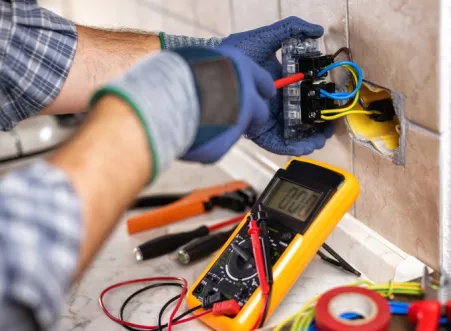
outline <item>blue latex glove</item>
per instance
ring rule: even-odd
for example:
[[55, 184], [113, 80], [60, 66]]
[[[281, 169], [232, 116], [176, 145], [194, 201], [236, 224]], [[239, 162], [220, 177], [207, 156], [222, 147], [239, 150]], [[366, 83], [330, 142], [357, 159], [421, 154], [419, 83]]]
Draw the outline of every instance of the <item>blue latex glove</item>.
[[[280, 48], [283, 41], [288, 38], [298, 36], [302, 36], [306, 38], [318, 38], [322, 36], [323, 32], [323, 28], [319, 25], [311, 24], [297, 17], [289, 17], [271, 25], [262, 27], [255, 30], [229, 35], [219, 46], [231, 46], [236, 48], [248, 56], [271, 74], [273, 81], [282, 78], [282, 66], [276, 57], [275, 53]], [[247, 137], [252, 140], [261, 147], [271, 152], [278, 154], [297, 155], [295, 156], [310, 154], [316, 149], [320, 149], [324, 146], [326, 139], [333, 135], [334, 129], [331, 123], [325, 126], [320, 126], [316, 134], [301, 141], [292, 141], [287, 144], [283, 137], [283, 111], [282, 90], [279, 90], [276, 96], [269, 101], [270, 115], [268, 121], [262, 126], [257, 126], [251, 125], [245, 132]]]
[[[233, 124], [225, 125], [210, 125], [201, 123], [194, 143], [187, 153], [182, 157], [183, 160], [194, 161], [205, 163], [210, 163], [218, 161], [240, 138], [251, 127], [258, 129], [264, 126], [269, 119], [269, 110], [267, 102], [270, 99], [277, 93], [271, 75], [237, 49], [225, 46], [220, 46], [214, 49], [200, 48], [189, 48], [174, 50], [191, 63], [197, 63], [217, 58], [227, 58], [232, 62], [234, 71], [234, 77], [237, 81], [239, 91], [237, 100], [232, 102], [237, 102], [239, 106], [239, 113], [236, 120]], [[221, 105], [215, 105], [214, 109], [205, 111], [221, 112]]]

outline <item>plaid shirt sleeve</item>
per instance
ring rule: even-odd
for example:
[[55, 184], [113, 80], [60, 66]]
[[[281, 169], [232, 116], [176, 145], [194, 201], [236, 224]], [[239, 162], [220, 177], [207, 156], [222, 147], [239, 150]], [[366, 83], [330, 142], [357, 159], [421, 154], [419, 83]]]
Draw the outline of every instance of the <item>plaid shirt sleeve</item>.
[[10, 130], [19, 122], [37, 113], [52, 102], [60, 92], [67, 76], [75, 54], [77, 42], [77, 33], [75, 25], [71, 22], [45, 9], [39, 7], [35, 0], [0, 0], [0, 129], [4, 131]]
[[46, 330], [56, 322], [65, 294], [69, 287], [76, 268], [82, 234], [82, 219], [80, 203], [65, 173], [46, 162], [42, 161], [29, 167], [12, 172], [0, 180], [0, 331], [22, 330]]

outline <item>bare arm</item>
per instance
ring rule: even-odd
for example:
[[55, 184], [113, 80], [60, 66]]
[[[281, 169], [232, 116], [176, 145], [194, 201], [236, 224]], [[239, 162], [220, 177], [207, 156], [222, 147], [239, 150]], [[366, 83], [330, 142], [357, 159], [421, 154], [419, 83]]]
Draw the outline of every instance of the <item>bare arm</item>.
[[90, 97], [94, 91], [107, 82], [124, 72], [142, 58], [150, 53], [160, 50], [160, 40], [157, 35], [134, 32], [123, 32], [105, 31], [81, 26], [77, 26], [78, 34], [78, 41], [77, 48], [73, 63], [68, 76], [60, 93], [52, 103], [41, 111], [39, 114], [53, 114], [74, 113], [86, 110]]
[[[151, 157], [143, 128], [138, 118], [122, 100], [113, 96], [107, 96], [98, 102], [88, 120], [75, 137], [50, 158], [50, 162], [67, 173], [83, 207], [84, 233], [79, 262], [79, 273], [83, 271], [110, 233], [128, 206], [144, 186], [150, 177], [151, 169]], [[123, 135], [118, 135], [117, 132], [127, 132]]]

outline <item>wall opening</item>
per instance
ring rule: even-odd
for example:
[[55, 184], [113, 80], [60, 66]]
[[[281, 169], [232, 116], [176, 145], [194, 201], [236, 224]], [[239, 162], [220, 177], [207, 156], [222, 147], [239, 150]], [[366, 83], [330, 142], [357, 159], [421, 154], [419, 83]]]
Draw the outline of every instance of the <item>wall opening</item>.
[[[403, 99], [401, 95], [388, 89], [378, 86], [368, 81], [364, 81], [360, 93], [360, 101], [355, 109], [378, 111], [378, 114], [368, 115], [351, 114], [346, 116], [346, 121], [351, 138], [358, 143], [365, 146], [381, 156], [389, 160], [398, 165], [404, 165], [405, 161], [405, 143], [406, 121], [404, 120], [403, 105]], [[354, 86], [347, 86], [351, 91]]]

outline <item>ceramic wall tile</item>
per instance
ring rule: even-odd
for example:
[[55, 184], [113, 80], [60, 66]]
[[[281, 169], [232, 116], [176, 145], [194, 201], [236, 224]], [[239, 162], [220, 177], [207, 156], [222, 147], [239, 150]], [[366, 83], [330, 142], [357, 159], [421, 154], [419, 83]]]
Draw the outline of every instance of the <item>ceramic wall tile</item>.
[[231, 32], [231, 25], [232, 21], [231, 14], [231, 0], [196, 0], [194, 9], [196, 18], [201, 27], [202, 28], [207, 30], [206, 32], [211, 34], [213, 31], [215, 35], [222, 36], [228, 36]]
[[188, 36], [197, 36], [197, 32], [199, 31], [197, 27], [191, 23], [185, 20], [180, 20], [179, 18], [169, 15], [164, 18], [163, 23], [163, 31], [169, 34]]
[[279, 7], [279, 1], [275, 0], [267, 0], [263, 2], [256, 0], [248, 0], [244, 1], [240, 0], [232, 0], [233, 24], [234, 31], [237, 32], [254, 29], [263, 25], [267, 25], [275, 22], [280, 18]]
[[325, 0], [321, 1], [311, 0], [302, 1], [294, 0], [281, 0], [281, 11], [282, 17], [297, 16], [309, 22], [321, 25], [324, 29], [324, 35], [322, 39], [322, 50], [327, 53], [333, 53], [339, 48], [347, 45], [346, 10], [346, 0]]
[[196, 0], [166, 0], [165, 3], [166, 7], [169, 12], [178, 16], [183, 17], [192, 21], [194, 21], [195, 17], [195, 12], [194, 8], [195, 6]]
[[162, 17], [160, 13], [156, 12], [152, 6], [159, 8], [161, 0], [147, 1], [142, 2], [134, 1], [115, 0], [111, 1], [101, 0], [71, 0], [64, 3], [62, 11], [63, 15], [81, 25], [93, 26], [103, 28], [115, 28], [136, 29], [148, 31], [159, 31], [162, 27]]
[[339, 120], [334, 122], [335, 128], [335, 134], [331, 138], [327, 140], [324, 148], [315, 151], [310, 155], [305, 157], [324, 162], [350, 172], [352, 172], [352, 145], [353, 143], [349, 135], [346, 125], [343, 120]]
[[391, 162], [376, 155], [368, 149], [359, 145], [355, 145], [355, 173], [361, 185], [361, 193], [356, 205], [356, 217], [374, 230], [409, 254], [413, 255], [434, 268], [438, 268], [438, 240], [439, 214], [438, 210], [439, 198], [439, 177], [438, 159], [439, 137], [415, 126], [411, 125], [407, 133], [406, 162], [405, 167], [396, 166]]
[[379, 1], [359, 0], [350, 0], [349, 5], [350, 41], [355, 61], [362, 66], [366, 79], [401, 93], [405, 96], [405, 113], [407, 118], [423, 126], [438, 132], [438, 64], [439, 8], [440, 0], [421, 1], [411, 0], [395, 1], [383, 0]]

